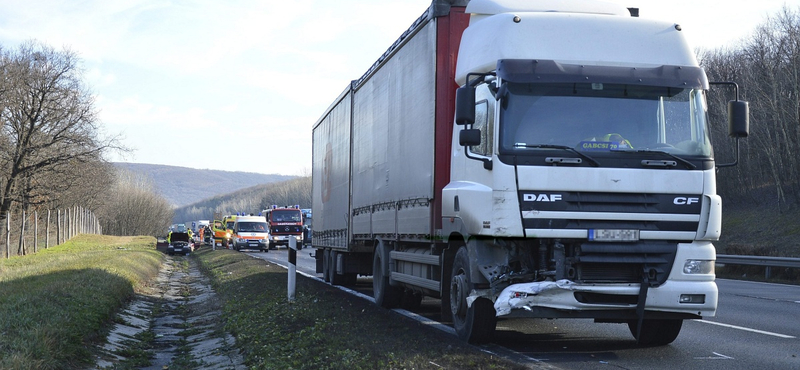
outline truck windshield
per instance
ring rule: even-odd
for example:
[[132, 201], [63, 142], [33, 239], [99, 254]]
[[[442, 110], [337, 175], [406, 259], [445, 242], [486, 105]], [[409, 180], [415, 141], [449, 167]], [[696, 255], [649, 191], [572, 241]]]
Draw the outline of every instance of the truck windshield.
[[558, 83], [544, 84], [507, 82], [508, 92], [505, 96], [501, 110], [500, 154], [521, 154], [528, 151], [555, 146], [566, 146], [593, 156], [604, 153], [640, 151], [663, 151], [673, 155], [710, 158], [713, 154], [707, 131], [705, 98], [702, 90], [618, 84], [586, 83]]
[[282, 211], [278, 210], [272, 212], [271, 218], [273, 222], [302, 222], [302, 215], [299, 210], [295, 211], [291, 210]]

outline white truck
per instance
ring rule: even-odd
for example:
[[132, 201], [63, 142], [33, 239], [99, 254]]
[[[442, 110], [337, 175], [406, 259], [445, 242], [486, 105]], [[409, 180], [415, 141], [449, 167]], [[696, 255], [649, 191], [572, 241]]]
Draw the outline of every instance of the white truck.
[[[417, 306], [424, 295], [441, 299], [443, 321], [451, 320], [459, 337], [473, 344], [491, 340], [498, 317], [563, 318], [591, 318], [598, 322], [626, 323], [639, 344], [662, 345], [675, 341], [684, 320], [716, 315], [715, 242], [721, 233], [721, 199], [716, 193], [715, 170], [727, 164], [714, 163], [705, 98], [710, 84], [677, 24], [637, 18], [636, 11], [602, 1], [436, 0], [363, 76], [351, 82], [313, 126], [313, 246], [316, 250], [317, 271], [333, 284], [353, 284], [357, 275], [372, 275], [376, 303], [384, 307]], [[729, 132], [737, 141], [748, 134], [748, 105], [737, 98], [729, 103]]]

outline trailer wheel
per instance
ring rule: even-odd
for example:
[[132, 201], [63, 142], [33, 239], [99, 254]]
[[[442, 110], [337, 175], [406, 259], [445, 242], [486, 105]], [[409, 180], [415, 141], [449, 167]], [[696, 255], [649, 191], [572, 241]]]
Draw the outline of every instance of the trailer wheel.
[[329, 265], [330, 263], [329, 258], [330, 254], [330, 250], [328, 249], [324, 249], [323, 254], [323, 258], [322, 262], [323, 266], [322, 271], [323, 279], [326, 283], [330, 281], [329, 272], [330, 267]]
[[466, 247], [461, 247], [455, 257], [451, 278], [450, 297], [450, 304], [454, 328], [459, 338], [471, 344], [480, 344], [490, 341], [496, 327], [496, 312], [492, 301], [485, 298], [478, 298], [469, 306], [467, 302], [467, 298], [472, 290], [473, 284], [470, 273], [468, 253]]
[[395, 308], [399, 306], [404, 292], [398, 287], [391, 286], [389, 282], [388, 260], [389, 254], [383, 243], [379, 243], [375, 251], [373, 259], [373, 291], [376, 304], [385, 308]]
[[335, 251], [330, 251], [329, 258], [329, 280], [332, 285], [345, 285], [345, 279], [344, 275], [337, 274], [336, 267], [335, 269], [336, 264], [337, 254]]
[[643, 321], [639, 337], [637, 339], [638, 320], [632, 320], [628, 322], [629, 329], [631, 333], [640, 345], [655, 346], [666, 345], [673, 342], [679, 334], [682, 326], [683, 319], [645, 319]]

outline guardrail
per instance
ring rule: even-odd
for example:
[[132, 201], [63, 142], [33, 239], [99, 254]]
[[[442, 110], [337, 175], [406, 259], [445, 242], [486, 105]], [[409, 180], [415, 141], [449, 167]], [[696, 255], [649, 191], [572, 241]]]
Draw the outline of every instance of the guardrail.
[[770, 278], [771, 272], [771, 267], [794, 268], [800, 268], [800, 258], [781, 257], [759, 256], [731, 255], [717, 255], [716, 263], [723, 265], [740, 265], [759, 266], [766, 267], [765, 276], [766, 278]]

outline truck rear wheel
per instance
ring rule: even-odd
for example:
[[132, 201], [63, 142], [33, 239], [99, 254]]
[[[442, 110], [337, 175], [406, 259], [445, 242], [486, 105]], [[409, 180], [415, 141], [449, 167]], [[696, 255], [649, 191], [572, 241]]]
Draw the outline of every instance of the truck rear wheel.
[[679, 334], [681, 329], [683, 320], [679, 319], [646, 319], [642, 321], [642, 325], [639, 337], [637, 339], [638, 325], [638, 320], [633, 320], [628, 322], [629, 329], [631, 333], [640, 345], [652, 345], [657, 346], [662, 345], [666, 345], [673, 342]]
[[345, 280], [344, 275], [337, 274], [336, 268], [336, 264], [337, 254], [333, 249], [329, 254], [329, 266], [328, 270], [329, 274], [329, 282], [333, 285], [345, 285]]
[[467, 302], [467, 298], [472, 290], [473, 284], [470, 272], [468, 253], [467, 248], [461, 247], [456, 254], [451, 275], [450, 298], [450, 304], [454, 328], [459, 338], [471, 344], [480, 344], [490, 341], [496, 327], [496, 312], [491, 300], [484, 298], [478, 298], [469, 306]]
[[395, 308], [399, 306], [404, 293], [400, 288], [391, 286], [389, 282], [388, 260], [389, 254], [383, 243], [379, 243], [375, 251], [373, 258], [373, 291], [376, 304], [385, 308]]
[[323, 279], [326, 283], [330, 281], [329, 273], [330, 265], [329, 267], [330, 262], [329, 258], [330, 254], [330, 250], [329, 249], [325, 249], [324, 251], [323, 249], [322, 266], [322, 271]]

